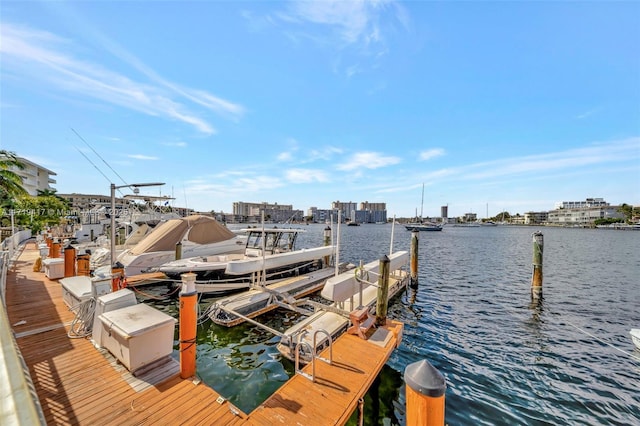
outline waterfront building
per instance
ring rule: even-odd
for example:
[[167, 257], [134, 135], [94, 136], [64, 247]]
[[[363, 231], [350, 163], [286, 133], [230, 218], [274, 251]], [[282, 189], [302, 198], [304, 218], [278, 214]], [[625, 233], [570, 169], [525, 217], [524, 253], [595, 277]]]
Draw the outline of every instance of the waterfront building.
[[524, 214], [524, 224], [529, 225], [542, 224], [548, 221], [548, 218], [549, 212], [528, 212]]
[[576, 209], [606, 206], [610, 205], [602, 198], [587, 198], [583, 201], [568, 201], [556, 202], [554, 210], [565, 209]]
[[625, 215], [619, 211], [619, 206], [609, 206], [607, 202], [606, 205], [602, 205], [582, 208], [564, 208], [555, 210], [548, 212], [547, 223], [552, 225], [575, 226], [593, 226], [596, 219], [624, 219]]
[[56, 183], [56, 180], [51, 177], [58, 174], [29, 160], [23, 157], [17, 157], [20, 162], [25, 166], [23, 170], [13, 166], [9, 170], [15, 173], [23, 179], [22, 185], [29, 195], [33, 196], [37, 196], [39, 191], [56, 191], [51, 185]]

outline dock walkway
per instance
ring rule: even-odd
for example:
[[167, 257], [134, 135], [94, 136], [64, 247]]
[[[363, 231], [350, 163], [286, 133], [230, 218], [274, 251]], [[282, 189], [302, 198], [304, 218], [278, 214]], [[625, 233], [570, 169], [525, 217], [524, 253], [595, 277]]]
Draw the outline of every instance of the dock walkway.
[[[177, 424], [256, 425], [287, 424], [313, 425], [344, 424], [355, 410], [359, 399], [363, 396], [401, 339], [403, 324], [391, 321], [387, 324], [389, 338], [379, 345], [352, 335], [343, 335], [333, 345], [333, 366], [316, 361], [316, 382], [299, 375], [295, 375], [250, 414], [244, 413], [232, 405], [212, 388], [197, 381], [180, 379], [177, 362], [171, 359], [134, 377], [106, 351], [96, 349], [89, 339], [67, 337], [74, 316], [62, 299], [61, 285], [56, 281], [49, 280], [40, 272], [33, 272], [33, 265], [39, 254], [35, 245], [29, 242], [7, 277], [7, 312], [20, 350], [28, 367], [47, 425], [96, 425]], [[303, 370], [311, 374], [311, 364]]]

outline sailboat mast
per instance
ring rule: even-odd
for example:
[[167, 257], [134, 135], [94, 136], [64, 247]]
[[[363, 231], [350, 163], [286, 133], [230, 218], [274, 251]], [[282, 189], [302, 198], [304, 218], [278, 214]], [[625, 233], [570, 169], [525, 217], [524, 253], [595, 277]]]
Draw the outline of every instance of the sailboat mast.
[[423, 215], [423, 211], [424, 193], [424, 183], [423, 183], [422, 187], [422, 191], [421, 208], [420, 218], [422, 221]]

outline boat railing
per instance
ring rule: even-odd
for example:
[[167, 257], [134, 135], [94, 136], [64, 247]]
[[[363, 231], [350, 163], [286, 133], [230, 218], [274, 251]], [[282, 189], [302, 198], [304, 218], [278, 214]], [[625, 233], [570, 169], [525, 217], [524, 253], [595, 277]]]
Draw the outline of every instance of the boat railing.
[[[297, 342], [295, 349], [295, 373], [299, 374], [315, 383], [315, 360], [318, 359], [331, 365], [332, 365], [332, 340], [330, 335], [325, 329], [319, 329], [314, 332], [313, 339], [313, 347], [307, 342]], [[318, 333], [326, 334], [329, 345], [329, 359], [323, 357], [319, 357], [316, 353], [317, 341], [317, 337]], [[311, 355], [311, 374], [303, 372], [300, 368], [300, 351], [301, 347], [307, 347]]]

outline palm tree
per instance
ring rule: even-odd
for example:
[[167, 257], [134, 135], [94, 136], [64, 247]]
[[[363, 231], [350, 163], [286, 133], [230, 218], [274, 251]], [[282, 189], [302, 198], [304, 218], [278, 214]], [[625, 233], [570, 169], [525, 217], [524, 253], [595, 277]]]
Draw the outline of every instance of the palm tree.
[[22, 185], [23, 181], [21, 177], [10, 169], [13, 167], [23, 170], [25, 166], [18, 158], [14, 152], [4, 150], [0, 150], [0, 198], [7, 200], [13, 199], [19, 196], [29, 195]]

